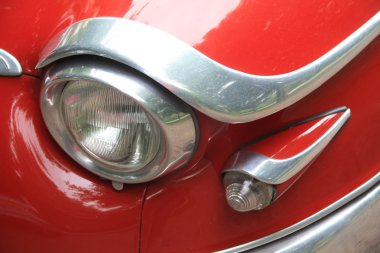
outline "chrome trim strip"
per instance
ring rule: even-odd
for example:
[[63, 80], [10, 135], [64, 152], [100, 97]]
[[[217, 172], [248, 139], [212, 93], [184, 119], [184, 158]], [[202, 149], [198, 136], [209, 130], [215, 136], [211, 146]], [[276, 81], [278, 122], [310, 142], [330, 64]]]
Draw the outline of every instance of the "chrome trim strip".
[[0, 49], [0, 76], [20, 76], [22, 73], [22, 68], [20, 64], [16, 58], [12, 55], [6, 51], [2, 49]]
[[61, 58], [81, 54], [91, 54], [109, 58], [130, 66], [146, 74], [164, 86], [187, 103], [209, 116], [220, 121], [234, 123], [252, 121], [274, 113], [296, 102], [317, 88], [341, 69], [349, 62], [373, 40], [380, 34], [380, 11], [362, 26], [331, 50], [313, 62], [297, 70], [284, 74], [269, 76], [259, 76], [240, 72], [219, 64], [183, 42], [168, 34], [143, 24], [120, 18], [97, 18], [84, 20], [72, 25], [53, 39], [46, 47], [41, 55], [37, 68], [41, 68]]
[[380, 186], [378, 183], [376, 186], [335, 212], [330, 215], [306, 228], [299, 231], [291, 235], [274, 242], [249, 251], [258, 253], [263, 252], [299, 253], [304, 252], [333, 252], [337, 253], [358, 252], [380, 252], [380, 217], [379, 213], [380, 207]]
[[222, 173], [226, 173], [232, 171], [246, 174], [262, 182], [269, 184], [279, 184], [283, 183], [291, 178], [300, 171], [308, 164], [319, 155], [319, 154], [328, 144], [349, 119], [351, 115], [350, 109], [347, 109], [340, 117], [324, 134], [308, 147], [306, 149], [292, 157], [285, 159], [279, 159], [271, 158], [261, 154], [244, 150], [236, 152], [230, 159]]
[[269, 243], [289, 235], [304, 228], [328, 215], [370, 189], [372, 187], [380, 181], [380, 172], [373, 177], [362, 185], [342, 198], [318, 212], [311, 216], [295, 224], [277, 232], [245, 244], [238, 245], [238, 246], [223, 250], [218, 252], [223, 253], [231, 253], [242, 252], [254, 249], [258, 247]]
[[[196, 149], [198, 137], [198, 128], [195, 116], [189, 106], [160, 86], [151, 79], [140, 73], [119, 63], [105, 59], [99, 59], [93, 56], [84, 56], [82, 57], [74, 57], [57, 63], [51, 66], [45, 76], [40, 99], [43, 118], [51, 134], [64, 151], [76, 161], [88, 170], [102, 177], [116, 182], [129, 183], [140, 183], [149, 181], [168, 173], [182, 166], [188, 162]], [[66, 83], [75, 80], [88, 80], [114, 88], [135, 100], [155, 122], [160, 130], [160, 147], [154, 159], [148, 164], [142, 168], [125, 170], [120, 164], [102, 162], [89, 155], [75, 140], [66, 125], [62, 115], [61, 94]]]

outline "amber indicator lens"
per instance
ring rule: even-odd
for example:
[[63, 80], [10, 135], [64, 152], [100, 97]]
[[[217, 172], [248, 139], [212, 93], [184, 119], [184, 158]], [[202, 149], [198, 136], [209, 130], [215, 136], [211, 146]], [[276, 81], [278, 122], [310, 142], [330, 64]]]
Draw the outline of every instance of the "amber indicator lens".
[[136, 103], [133, 99], [113, 88], [90, 81], [71, 81], [66, 84], [61, 97], [62, 113], [63, 119], [74, 139], [84, 150], [94, 158], [101, 162], [110, 164], [115, 163], [124, 165], [117, 170], [132, 171], [143, 167], [153, 160], [158, 151], [160, 144], [160, 133], [156, 125], [145, 112], [140, 105]]

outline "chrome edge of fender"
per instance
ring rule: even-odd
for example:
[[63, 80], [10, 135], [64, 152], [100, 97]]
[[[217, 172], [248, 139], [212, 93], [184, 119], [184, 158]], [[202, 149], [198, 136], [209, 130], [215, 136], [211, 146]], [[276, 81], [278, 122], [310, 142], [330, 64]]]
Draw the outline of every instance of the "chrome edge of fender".
[[252, 121], [274, 113], [296, 102], [317, 88], [341, 69], [380, 34], [380, 11], [368, 21], [334, 48], [316, 60], [297, 70], [284, 74], [269, 76], [253, 75], [237, 71], [222, 65], [214, 61], [180, 40], [166, 33], [149, 26], [137, 22], [119, 18], [94, 18], [81, 21], [72, 25], [52, 39], [42, 53], [37, 68], [41, 68], [59, 59], [75, 55], [84, 54], [97, 55], [118, 61], [142, 72], [150, 77], [192, 106], [210, 117], [224, 122], [235, 123]]
[[377, 214], [380, 207], [380, 185], [378, 184], [364, 194], [340, 209], [316, 223], [287, 237], [281, 239], [272, 243], [248, 252], [276, 252], [287, 253], [316, 252], [379, 252], [380, 216]]
[[0, 76], [20, 76], [22, 73], [22, 68], [20, 64], [16, 58], [8, 52], [2, 49], [0, 49]]
[[236, 172], [246, 174], [262, 182], [269, 184], [280, 184], [285, 182], [302, 170], [305, 166], [318, 156], [349, 119], [351, 115], [350, 109], [346, 109], [344, 113], [340, 117], [327, 131], [314, 142], [304, 150], [296, 155], [286, 159], [274, 159], [258, 153], [243, 150], [236, 153], [231, 157], [227, 163], [225, 169], [221, 173]]
[[[303, 252], [314, 252], [312, 248], [328, 246], [328, 240], [324, 240], [331, 236], [335, 238], [335, 240], [339, 240], [339, 232], [345, 228], [347, 233], [347, 223], [352, 229], [354, 225], [348, 221], [355, 217], [361, 217], [362, 220], [368, 218], [364, 209], [372, 209], [373, 217], [378, 217], [377, 210], [379, 205], [380, 195], [379, 183], [380, 181], [380, 172], [362, 185], [337, 201], [311, 216], [295, 224], [277, 232], [248, 243], [220, 251], [218, 253], [247, 252], [253, 249], [255, 253], [258, 249], [262, 249], [257, 247], [263, 246], [263, 250], [270, 250], [264, 252], [277, 252], [273, 249], [282, 249], [281, 252], [300, 252], [295, 250], [299, 248]], [[303, 247], [292, 247], [292, 245], [296, 246], [300, 246], [298, 238], [302, 238], [302, 242], [303, 246], [311, 245], [307, 250]], [[320, 227], [325, 229], [322, 234], [317, 232]], [[370, 208], [376, 202], [377, 208]], [[284, 247], [290, 251], [283, 251]], [[342, 207], [342, 211], [337, 209]], [[341, 219], [345, 217], [349, 220]], [[377, 185], [373, 190], [370, 189]], [[359, 196], [365, 194], [363, 197]], [[282, 246], [282, 248], [276, 246]], [[301, 234], [301, 236], [296, 235]]]

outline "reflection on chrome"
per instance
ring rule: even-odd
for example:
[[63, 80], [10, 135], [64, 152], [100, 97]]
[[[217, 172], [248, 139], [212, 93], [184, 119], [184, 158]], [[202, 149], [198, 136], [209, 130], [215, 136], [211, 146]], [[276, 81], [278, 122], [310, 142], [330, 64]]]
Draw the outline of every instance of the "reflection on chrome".
[[20, 64], [16, 58], [12, 55], [6, 51], [2, 49], [0, 49], [0, 76], [20, 76], [22, 73], [22, 69]]
[[58, 35], [46, 46], [40, 58], [37, 68], [41, 68], [59, 59], [74, 55], [85, 54], [97, 55], [118, 61], [138, 70], [152, 78], [189, 104], [205, 114], [220, 121], [234, 123], [252, 121], [274, 113], [296, 102], [317, 88], [341, 69], [349, 62], [373, 40], [380, 34], [380, 11], [343, 41], [324, 55], [304, 67], [288, 73], [270, 76], [253, 75], [237, 71], [217, 63], [185, 43], [168, 34], [151, 27], [136, 22], [118, 18], [97, 18], [84, 20], [74, 24]]
[[227, 163], [225, 168], [222, 173], [234, 172], [248, 175], [257, 180], [269, 184], [274, 184], [274, 185], [283, 183], [290, 179], [303, 169], [307, 165], [320, 154], [320, 153], [329, 143], [350, 118], [351, 114], [350, 109], [345, 109], [344, 113], [339, 118], [330, 128], [308, 147], [295, 155], [285, 159], [277, 159], [269, 157], [259, 153], [243, 150], [239, 151], [232, 156]]
[[[254, 241], [231, 248], [224, 250], [218, 252], [223, 253], [227, 253], [246, 252], [249, 250], [254, 250], [258, 247], [264, 245], [282, 238], [286, 236], [290, 235], [296, 232], [304, 228], [321, 219], [326, 216], [332, 213], [336, 210], [358, 197], [362, 194], [369, 190], [374, 186], [379, 184], [380, 178], [380, 172], [362, 185], [351, 192], [342, 198], [328, 206], [320, 211], [309, 217], [295, 224], [277, 232], [264, 237]], [[375, 187], [376, 196], [377, 206], [379, 202], [379, 186]], [[365, 205], [371, 202], [373, 196], [373, 192], [371, 190], [370, 195], [372, 195], [368, 200], [368, 198], [363, 201]], [[362, 208], [358, 208], [357, 211], [360, 212]], [[379, 217], [376, 212], [374, 217]], [[276, 252], [270, 250], [268, 252]], [[371, 205], [366, 206], [371, 208]], [[326, 251], [331, 253], [331, 248], [330, 251]], [[377, 234], [376, 234], [378, 239], [378, 232]], [[375, 209], [376, 211], [379, 209]]]
[[[190, 107], [158, 85], [157, 83], [136, 71], [116, 62], [91, 56], [63, 60], [51, 67], [45, 76], [45, 81], [41, 95], [41, 107], [44, 120], [51, 134], [63, 150], [86, 169], [102, 177], [115, 182], [130, 183], [138, 183], [147, 182], [177, 169], [189, 161], [196, 147], [198, 131], [194, 115]], [[109, 139], [105, 140], [103, 135], [97, 135], [99, 129], [104, 132], [104, 126], [117, 126], [122, 129], [126, 130], [121, 139], [114, 143]], [[81, 89], [72, 94], [65, 94], [72, 83], [90, 83], [94, 92], [85, 92]], [[133, 129], [144, 130], [142, 135], [137, 134]], [[100, 94], [119, 94], [116, 96], [98, 96]], [[92, 99], [90, 107], [87, 102]], [[140, 156], [142, 161], [136, 161]], [[134, 137], [129, 138], [132, 132]], [[113, 145], [108, 150], [108, 145]], [[77, 96], [81, 98], [76, 101]], [[139, 127], [135, 129], [132, 125]]]

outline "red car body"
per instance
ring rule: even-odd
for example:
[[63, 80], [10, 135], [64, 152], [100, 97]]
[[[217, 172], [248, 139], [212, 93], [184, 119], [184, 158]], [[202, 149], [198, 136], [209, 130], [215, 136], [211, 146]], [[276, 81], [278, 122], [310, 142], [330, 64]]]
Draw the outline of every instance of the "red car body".
[[[270, 235], [305, 219], [342, 198], [378, 174], [380, 163], [380, 97], [379, 93], [380, 73], [380, 39], [376, 39], [352, 61], [322, 86], [298, 102], [272, 115], [249, 123], [239, 124], [222, 123], [196, 111], [200, 132], [198, 148], [188, 164], [177, 171], [148, 183], [127, 186], [120, 193], [113, 190], [109, 182], [85, 170], [64, 153], [51, 137], [42, 119], [39, 100], [43, 71], [35, 69], [41, 51], [54, 35], [75, 22], [86, 18], [107, 16], [122, 17], [144, 23], [169, 33], [184, 41], [219, 63], [244, 72], [269, 75], [284, 73], [301, 67], [321, 56], [357, 29], [380, 10], [379, 0], [345, 1], [341, 0], [325, 1], [215, 1], [144, 1], [111, 0], [15, 2], [5, 0], [0, 5], [0, 47], [14, 55], [22, 65], [23, 75], [19, 77], [0, 77], [0, 110], [1, 138], [0, 153], [2, 163], [0, 171], [0, 252], [208, 252], [226, 249]], [[352, 118], [296, 183], [277, 201], [263, 210], [244, 213], [238, 213], [227, 206], [220, 173], [227, 159], [240, 147], [274, 130], [343, 105], [352, 110]]]

